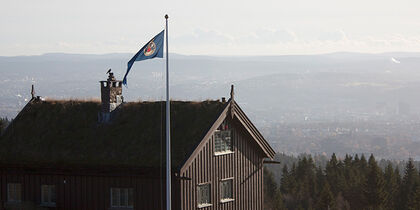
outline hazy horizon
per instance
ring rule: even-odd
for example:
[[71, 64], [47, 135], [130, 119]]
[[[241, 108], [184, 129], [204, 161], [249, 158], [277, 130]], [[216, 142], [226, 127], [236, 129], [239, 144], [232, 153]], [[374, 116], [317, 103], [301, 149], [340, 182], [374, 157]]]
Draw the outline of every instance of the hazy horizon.
[[199, 55], [259, 55], [316, 54], [343, 51], [370, 53], [397, 51], [420, 51], [420, 15], [417, 10], [420, 6], [420, 2], [409, 0], [395, 1], [372, 0], [367, 2], [362, 0], [344, 1], [322, 0], [314, 2], [310, 1], [241, 1], [237, 0], [227, 1], [218, 0], [209, 2], [187, 0], [151, 2], [130, 0], [122, 2], [93, 0], [89, 1], [53, 1], [43, 0], [37, 1], [5, 0], [0, 9], [0, 26], [3, 30], [0, 39], [0, 55], [10, 56], [17, 55], [35, 55], [52, 52], [100, 54], [111, 52], [136, 52], [152, 37], [164, 28], [165, 22], [164, 15], [169, 13], [169, 42], [170, 52]]
[[[226, 55], [204, 54], [190, 54], [174, 52], [170, 52], [169, 54], [185, 56], [200, 56], [207, 57], [205, 56], [212, 57], [266, 57], [289, 56], [310, 56], [323, 55], [346, 54], [359, 54], [374, 55], [397, 54], [419, 54], [415, 56], [420, 56], [420, 50], [416, 51], [393, 51], [373, 52], [369, 52], [347, 51], [336, 51], [321, 53], [310, 53], [304, 54], [306, 53], [286, 54], [277, 54], [267, 55], [263, 54], [259, 55], [255, 54], [256, 55]], [[133, 55], [137, 52], [114, 52], [92, 53], [87, 53], [67, 52], [58, 51], [54, 52], [48, 52], [36, 54], [30, 54], [8, 55], [0, 55], [0, 57], [22, 57], [39, 56], [59, 54], [68, 55], [100, 55], [98, 56], [105, 55], [113, 55], [122, 54]]]

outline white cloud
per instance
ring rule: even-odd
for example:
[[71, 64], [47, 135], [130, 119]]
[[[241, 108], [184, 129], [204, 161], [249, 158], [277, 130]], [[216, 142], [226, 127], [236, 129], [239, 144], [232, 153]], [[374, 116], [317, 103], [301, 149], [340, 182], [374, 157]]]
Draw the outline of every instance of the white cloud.
[[297, 32], [291, 29], [277, 29], [263, 28], [244, 34], [226, 34], [211, 30], [196, 30], [192, 33], [181, 37], [177, 37], [172, 40], [175, 46], [172, 49], [180, 53], [191, 54], [226, 55], [261, 55], [296, 54], [306, 54], [327, 53], [339, 51], [366, 52], [405, 51], [416, 49], [420, 49], [420, 44], [418, 37], [406, 37], [400, 34], [385, 37], [363, 36], [352, 36], [341, 29], [319, 32], [317, 38], [310, 38], [314, 36], [300, 36], [306, 33], [301, 31]]
[[320, 33], [319, 37], [318, 35], [318, 40], [323, 41], [347, 41], [349, 40], [346, 34], [343, 30], [335, 30], [333, 31], [327, 31]]
[[231, 43], [234, 41], [234, 37], [228, 34], [225, 34], [221, 32], [215, 30], [211, 30], [198, 28], [191, 33], [178, 36], [177, 36], [173, 39], [176, 44], [197, 45], [203, 45], [212, 44], [210, 45], [217, 44], [215, 45], [227, 44]]
[[252, 32], [245, 36], [241, 37], [240, 37], [243, 41], [248, 43], [251, 44], [265, 44], [280, 43], [284, 43], [293, 42], [298, 40], [298, 38], [295, 32], [289, 29], [276, 29], [264, 28], [259, 30]]

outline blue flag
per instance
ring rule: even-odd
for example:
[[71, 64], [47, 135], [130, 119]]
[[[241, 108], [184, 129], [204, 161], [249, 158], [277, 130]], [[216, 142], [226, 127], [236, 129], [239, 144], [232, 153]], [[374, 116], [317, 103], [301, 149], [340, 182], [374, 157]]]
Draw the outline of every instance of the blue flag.
[[131, 68], [135, 61], [140, 61], [157, 57], [159, 58], [163, 58], [163, 52], [164, 34], [164, 30], [158, 34], [152, 39], [136, 53], [132, 59], [131, 58], [127, 65], [127, 70], [123, 80], [123, 84], [126, 85], [127, 83], [127, 76]]

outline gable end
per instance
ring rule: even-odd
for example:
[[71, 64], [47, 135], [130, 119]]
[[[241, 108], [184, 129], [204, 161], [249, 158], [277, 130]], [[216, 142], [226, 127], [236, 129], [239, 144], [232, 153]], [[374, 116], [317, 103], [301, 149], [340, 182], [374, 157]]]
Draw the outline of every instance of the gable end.
[[184, 171], [187, 166], [194, 160], [194, 158], [205, 145], [208, 140], [213, 134], [214, 132], [229, 115], [237, 118], [240, 123], [244, 128], [247, 131], [263, 152], [266, 158], [273, 159], [275, 154], [274, 150], [271, 147], [261, 134], [245, 114], [236, 102], [229, 100], [227, 105], [223, 111], [219, 116], [194, 150], [184, 163], [180, 165], [179, 172]]

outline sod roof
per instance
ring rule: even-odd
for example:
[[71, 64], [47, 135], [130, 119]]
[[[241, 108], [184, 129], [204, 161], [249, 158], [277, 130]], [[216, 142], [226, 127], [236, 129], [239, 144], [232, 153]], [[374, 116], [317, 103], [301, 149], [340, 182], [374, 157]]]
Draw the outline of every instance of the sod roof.
[[[137, 102], [125, 103], [117, 110], [111, 123], [106, 124], [98, 123], [98, 114], [100, 110], [100, 103], [92, 101], [39, 101], [28, 103], [11, 124], [0, 139], [0, 164], [7, 164], [71, 165], [159, 167], [164, 162], [165, 122], [165, 104], [161, 102]], [[178, 167], [185, 161], [229, 103], [215, 101], [191, 102], [171, 101], [171, 141], [172, 163], [173, 168]]]

